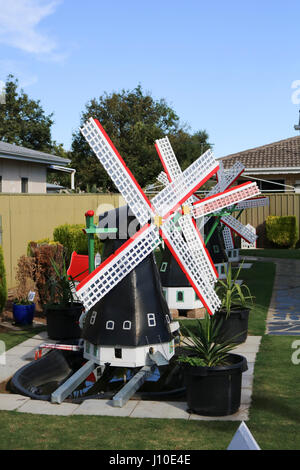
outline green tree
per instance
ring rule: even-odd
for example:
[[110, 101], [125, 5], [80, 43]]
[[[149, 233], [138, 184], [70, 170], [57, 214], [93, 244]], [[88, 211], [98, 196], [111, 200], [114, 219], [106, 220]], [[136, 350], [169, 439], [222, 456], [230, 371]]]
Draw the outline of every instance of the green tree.
[[[154, 100], [150, 93], [145, 93], [140, 85], [131, 91], [122, 90], [118, 93], [114, 92], [110, 94], [105, 93], [97, 99], [92, 99], [87, 105], [81, 116], [81, 126], [90, 116], [98, 119], [101, 123], [128, 166], [142, 187], [154, 181], [156, 177], [162, 169], [162, 167], [154, 146], [155, 140], [168, 135], [174, 144], [174, 149], [180, 162], [188, 164], [201, 154], [198, 144], [207, 144], [207, 134], [203, 132], [197, 133], [191, 136], [184, 126], [180, 125], [179, 118], [173, 109], [168, 105], [164, 99]], [[105, 171], [79, 131], [73, 134], [71, 161], [71, 166], [76, 168], [76, 180], [81, 189], [94, 188], [105, 190], [114, 190], [113, 184]]]
[[48, 152], [53, 151], [53, 145], [51, 139], [51, 127], [53, 123], [53, 114], [46, 115], [42, 108], [39, 100], [36, 101], [32, 99], [22, 90], [18, 91], [18, 80], [13, 75], [9, 75], [5, 84], [5, 104], [0, 105], [0, 139], [5, 142], [11, 143], [33, 149]]

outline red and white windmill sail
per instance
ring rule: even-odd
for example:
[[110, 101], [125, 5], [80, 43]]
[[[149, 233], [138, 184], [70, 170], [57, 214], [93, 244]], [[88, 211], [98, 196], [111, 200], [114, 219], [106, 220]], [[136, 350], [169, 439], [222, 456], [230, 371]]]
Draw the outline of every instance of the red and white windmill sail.
[[[76, 290], [86, 309], [89, 310], [120, 281], [161, 243], [160, 234], [170, 248], [200, 299], [211, 315], [220, 307], [220, 301], [211, 284], [211, 278], [216, 275], [212, 267], [205, 249], [201, 250], [197, 259], [199, 263], [193, 258], [190, 246], [176, 226], [173, 220], [175, 212], [181, 210], [181, 205], [202, 185], [219, 170], [219, 166], [210, 151], [202, 155], [174, 180], [170, 182], [150, 201], [144, 193], [101, 125], [97, 120], [90, 118], [81, 129], [83, 135], [141, 225], [141, 229], [79, 284]], [[194, 223], [182, 216], [177, 224], [188, 225], [192, 232], [195, 228]]]
[[[187, 202], [190, 206], [192, 215], [195, 220], [200, 218], [198, 226], [201, 230], [212, 214], [215, 214], [225, 208], [234, 205], [242, 204], [247, 198], [252, 198], [260, 193], [259, 189], [255, 183], [247, 182], [229, 189], [229, 186], [241, 175], [244, 170], [244, 166], [238, 162], [228, 171], [225, 172], [221, 161], [220, 167], [217, 173], [218, 181], [216, 185], [212, 188], [204, 199], [190, 198]], [[168, 138], [166, 137], [155, 141], [155, 146], [165, 171], [165, 176], [160, 174], [158, 178], [160, 182], [165, 182], [167, 177], [168, 181], [174, 181], [182, 172]], [[228, 215], [221, 218], [221, 222], [236, 232], [246, 240], [253, 237], [253, 233], [245, 227], [233, 217]], [[194, 254], [202, 242], [198, 240], [198, 244], [194, 243]]]

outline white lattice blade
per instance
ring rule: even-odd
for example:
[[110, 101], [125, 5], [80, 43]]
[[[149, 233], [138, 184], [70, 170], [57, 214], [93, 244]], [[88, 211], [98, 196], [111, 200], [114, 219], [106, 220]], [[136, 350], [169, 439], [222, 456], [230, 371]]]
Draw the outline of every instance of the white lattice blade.
[[267, 197], [259, 197], [257, 198], [251, 199], [240, 202], [235, 208], [235, 210], [240, 210], [258, 207], [268, 206], [269, 204], [269, 198]]
[[234, 249], [234, 244], [232, 236], [232, 233], [229, 227], [225, 225], [222, 232], [224, 242], [225, 250], [230, 250]]
[[92, 118], [90, 118], [80, 130], [108, 174], [126, 201], [135, 216], [142, 226], [147, 223], [153, 214], [150, 202], [136, 181], [128, 168], [104, 130], [100, 123]]
[[220, 220], [238, 235], [243, 238], [246, 242], [250, 243], [254, 243], [257, 238], [258, 237], [238, 220], [233, 217], [229, 215], [227, 216], [223, 216]]
[[235, 182], [238, 177], [242, 174], [245, 168], [243, 164], [237, 161], [230, 169], [224, 170], [223, 163], [219, 160], [220, 168], [217, 174], [218, 179], [218, 183], [208, 192], [208, 197], [217, 193], [222, 192], [229, 188], [229, 186]]
[[157, 181], [158, 181], [165, 186], [169, 183], [168, 177], [167, 176], [165, 172], [163, 170], [157, 177]]
[[160, 240], [158, 230], [156, 226], [147, 224], [141, 229], [130, 239], [126, 242], [112, 255], [106, 260], [76, 287], [78, 297], [82, 301], [85, 308], [88, 311], [130, 272], [160, 244]]
[[173, 212], [182, 204], [202, 185], [215, 173], [216, 173], [219, 167], [211, 150], [208, 150], [185, 170], [184, 170], [180, 176], [171, 182], [151, 200], [152, 205], [158, 214], [163, 217], [167, 217]]
[[238, 186], [228, 189], [221, 194], [214, 195], [207, 197], [202, 200], [193, 204], [193, 214], [195, 218], [203, 217], [204, 215], [216, 212], [221, 210], [234, 204], [236, 204], [248, 198], [253, 197], [261, 193], [256, 183], [252, 183], [248, 182]]
[[191, 251], [188, 245], [184, 239], [181, 232], [175, 229], [174, 228], [171, 220], [167, 220], [161, 228], [161, 233], [165, 242], [181, 268], [187, 277], [190, 283], [203, 304], [207, 309], [208, 313], [212, 314], [220, 308], [221, 304], [220, 300], [216, 294], [213, 285], [206, 279], [206, 272], [201, 269]]
[[189, 214], [183, 216], [178, 220], [178, 224], [181, 228], [185, 239], [198, 265], [201, 269], [209, 283], [214, 283], [218, 277], [218, 273], [206, 248], [200, 233], [197, 227], [195, 222]]
[[[247, 249], [256, 248], [256, 239], [255, 242], [251, 244], [242, 239], [241, 242], [241, 249]], [[251, 224], [247, 224], [246, 227], [247, 229], [251, 231], [255, 234], [256, 234], [256, 229]]]
[[174, 152], [170, 143], [168, 137], [164, 137], [155, 141], [155, 146], [158, 154], [163, 166], [168, 179], [168, 181], [172, 181], [179, 177], [183, 173], [180, 167]]

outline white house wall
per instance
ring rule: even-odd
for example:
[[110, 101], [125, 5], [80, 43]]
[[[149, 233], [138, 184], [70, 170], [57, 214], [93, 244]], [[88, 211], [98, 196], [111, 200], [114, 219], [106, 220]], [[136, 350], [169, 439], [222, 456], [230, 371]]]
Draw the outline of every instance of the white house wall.
[[0, 158], [0, 176], [2, 176], [2, 193], [21, 193], [21, 178], [28, 178], [28, 193], [46, 193], [46, 182], [47, 170], [46, 165], [42, 165], [14, 160], [4, 159]]

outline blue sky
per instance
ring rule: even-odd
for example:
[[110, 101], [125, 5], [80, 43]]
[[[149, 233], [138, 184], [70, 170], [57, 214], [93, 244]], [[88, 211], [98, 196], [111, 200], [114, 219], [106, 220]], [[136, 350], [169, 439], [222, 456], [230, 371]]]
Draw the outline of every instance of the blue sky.
[[54, 112], [53, 138], [68, 149], [71, 143], [72, 132], [78, 128], [81, 113], [85, 105], [91, 98], [122, 89], [133, 89], [139, 84], [156, 99], [165, 98], [174, 109], [182, 121], [190, 125], [192, 131], [206, 128], [217, 157], [296, 135], [293, 127], [297, 120], [300, 100], [300, 77], [299, 32], [300, 2], [292, 0], [264, 0], [247, 2], [234, 0], [209, 2], [200, 0], [113, 0], [109, 1], [95, 0], [0, 0], [0, 80], [4, 81], [9, 72], [14, 73], [30, 97], [38, 99], [47, 113]]

